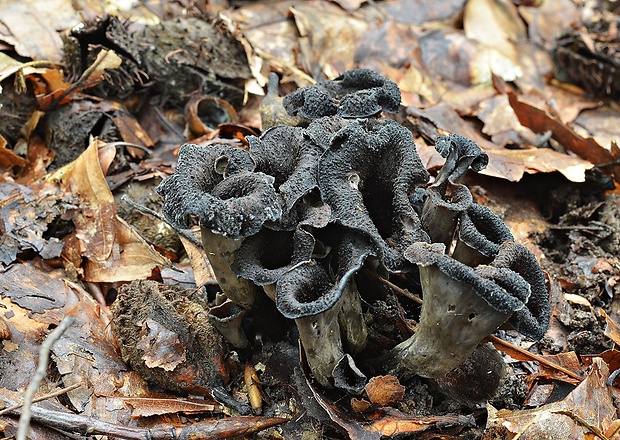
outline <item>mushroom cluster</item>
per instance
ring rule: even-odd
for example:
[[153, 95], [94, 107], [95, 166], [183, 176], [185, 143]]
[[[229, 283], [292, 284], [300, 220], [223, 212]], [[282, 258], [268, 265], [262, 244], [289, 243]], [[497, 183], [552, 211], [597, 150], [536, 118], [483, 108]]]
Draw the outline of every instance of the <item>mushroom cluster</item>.
[[239, 317], [255, 308], [262, 289], [284, 317], [294, 319], [311, 373], [320, 384], [359, 393], [367, 380], [354, 361], [364, 355], [368, 337], [362, 302], [355, 279], [362, 266], [385, 275], [400, 273], [419, 279], [424, 299], [418, 332], [369, 365], [380, 365], [381, 373], [437, 377], [459, 366], [473, 351], [479, 342], [507, 321], [523, 334], [539, 340], [547, 329], [549, 319], [548, 294], [543, 274], [533, 254], [517, 243], [501, 220], [488, 209], [475, 203], [468, 189], [460, 182], [468, 169], [482, 170], [489, 157], [472, 141], [454, 134], [436, 139], [436, 149], [447, 161], [431, 185], [430, 176], [418, 156], [411, 132], [396, 121], [382, 117], [382, 112], [398, 112], [401, 94], [396, 84], [370, 70], [355, 69], [333, 80], [297, 90], [282, 100], [285, 109], [301, 126], [274, 125], [258, 137], [248, 136], [249, 151], [224, 144], [203, 146], [188, 144], [181, 147], [176, 172], [162, 182], [157, 191], [164, 199], [163, 214], [176, 229], [189, 228], [192, 217], [199, 221], [204, 247], [221, 289], [229, 301], [211, 310], [209, 317], [230, 343], [239, 348], [247, 346]]

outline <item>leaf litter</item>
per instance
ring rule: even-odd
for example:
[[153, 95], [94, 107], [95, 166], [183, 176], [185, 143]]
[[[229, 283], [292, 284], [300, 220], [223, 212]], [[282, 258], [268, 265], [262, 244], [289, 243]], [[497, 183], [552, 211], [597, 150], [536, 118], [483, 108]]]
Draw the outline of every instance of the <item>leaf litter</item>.
[[[78, 320], [52, 348], [52, 365], [39, 393], [78, 386], [40, 405], [58, 411], [97, 418], [115, 425], [190, 427], [198, 412], [210, 414], [196, 431], [205, 433], [220, 420], [229, 420], [235, 429], [219, 436], [238, 435], [265, 428], [261, 438], [299, 438], [304, 433], [327, 438], [372, 438], [409, 435], [449, 438], [537, 438], [541, 435], [618, 438], [614, 373], [620, 366], [614, 344], [620, 341], [618, 203], [617, 190], [620, 173], [616, 105], [579, 78], [554, 61], [555, 40], [561, 33], [605, 49], [605, 61], [617, 59], [614, 20], [609, 11], [587, 9], [570, 1], [555, 2], [420, 2], [414, 15], [402, 1], [260, 2], [236, 5], [232, 2], [149, 4], [135, 9], [84, 2], [77, 8], [70, 1], [47, 2], [5, 2], [0, 10], [0, 104], [0, 236], [0, 396], [5, 405], [19, 400], [36, 367], [39, 345], [65, 315]], [[138, 226], [115, 193], [138, 180], [150, 191], [174, 169], [178, 147], [190, 139], [183, 105], [197, 94], [214, 94], [237, 107], [240, 129], [220, 127], [199, 142], [237, 142], [250, 130], [260, 133], [258, 108], [269, 71], [280, 75], [280, 95], [326, 78], [331, 79], [353, 67], [371, 68], [395, 82], [403, 92], [403, 110], [394, 117], [412, 131], [423, 161], [432, 173], [443, 163], [432, 146], [438, 137], [452, 132], [474, 139], [491, 157], [484, 174], [467, 177], [475, 198], [501, 216], [519, 241], [533, 251], [549, 274], [552, 300], [552, 326], [540, 343], [533, 343], [506, 328], [495, 333], [520, 349], [500, 346], [511, 372], [505, 389], [484, 407], [455, 398], [469, 384], [457, 382], [451, 396], [431, 381], [417, 378], [401, 383], [389, 376], [372, 377], [363, 395], [349, 396], [322, 389], [299, 364], [296, 336], [285, 319], [266, 326], [254, 316], [254, 353], [231, 349], [227, 356], [225, 394], [197, 399], [186, 381], [181, 396], [173, 395], [123, 359], [108, 307], [130, 281], [147, 279], [175, 284], [191, 275], [209, 307], [217, 304], [218, 285], [191, 229], [180, 245], [165, 238], [172, 232], [152, 219]], [[190, 329], [173, 334], [150, 316], [136, 326], [146, 353], [144, 369], [176, 371], [197, 340]], [[415, 329], [417, 306], [403, 296], [390, 295], [365, 311], [378, 341], [392, 346]], [[164, 32], [168, 27], [188, 32], [189, 36], [153, 43], [149, 27]], [[32, 425], [33, 438], [52, 435], [53, 420], [42, 418]], [[106, 12], [114, 21], [105, 36], [80, 32], [80, 26], [102, 26]], [[0, 430], [6, 438], [16, 433], [16, 416], [1, 415]], [[587, 36], [593, 14], [608, 34]], [[213, 26], [195, 36], [188, 16]], [[226, 57], [234, 57], [235, 72], [209, 63], [226, 63]], [[154, 63], [148, 64], [143, 49], [154, 43]], [[69, 54], [68, 34], [78, 40], [78, 52]], [[230, 418], [246, 408], [258, 414]], [[226, 49], [214, 57], [218, 37]], [[390, 280], [413, 290], [406, 279]]]

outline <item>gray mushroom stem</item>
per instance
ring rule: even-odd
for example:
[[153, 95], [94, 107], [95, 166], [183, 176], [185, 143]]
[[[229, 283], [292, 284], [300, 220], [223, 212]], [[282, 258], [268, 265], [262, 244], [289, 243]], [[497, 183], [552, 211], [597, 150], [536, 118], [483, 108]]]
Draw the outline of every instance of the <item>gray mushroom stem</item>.
[[397, 365], [394, 371], [400, 377], [409, 376], [413, 373], [423, 377], [432, 378], [442, 376], [462, 364], [473, 352], [480, 341], [494, 331], [510, 317], [511, 312], [500, 312], [495, 310], [477, 294], [471, 286], [463, 286], [462, 282], [445, 275], [437, 266], [420, 267], [420, 280], [425, 293], [421, 313], [419, 328], [415, 335], [395, 347], [392, 352]]
[[321, 385], [329, 387], [333, 386], [332, 379], [334, 369], [338, 362], [344, 355], [338, 319], [338, 308], [332, 308], [324, 312], [313, 316], [294, 319], [298, 329], [302, 346], [306, 355], [307, 361], [311, 371], [316, 379]]
[[340, 309], [338, 315], [338, 321], [340, 326], [341, 332], [344, 336], [344, 343], [347, 352], [354, 354], [361, 352], [366, 346], [368, 333], [362, 310], [361, 302], [354, 278], [352, 277], [344, 288], [340, 302]]
[[220, 287], [227, 297], [236, 304], [245, 309], [250, 309], [254, 302], [257, 290], [256, 285], [251, 281], [238, 277], [231, 268], [231, 266], [235, 260], [238, 250], [243, 242], [241, 239], [235, 239], [219, 234], [214, 233], [209, 229], [201, 227], [202, 242], [207, 256]]
[[[355, 286], [355, 282], [351, 279], [344, 288], [340, 300], [331, 308], [316, 315], [295, 319], [301, 341], [310, 369], [317, 380], [321, 385], [330, 387], [334, 385], [334, 370], [345, 355], [345, 347], [349, 353], [358, 353], [366, 346], [367, 338], [367, 330], [362, 314], [360, 297]], [[357, 373], [354, 369], [350, 369], [352, 373]]]

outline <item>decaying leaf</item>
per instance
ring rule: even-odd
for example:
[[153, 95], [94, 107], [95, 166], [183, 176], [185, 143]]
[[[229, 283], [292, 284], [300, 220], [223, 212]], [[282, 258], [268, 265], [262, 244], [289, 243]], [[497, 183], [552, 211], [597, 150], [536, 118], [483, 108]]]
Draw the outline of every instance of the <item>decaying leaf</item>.
[[365, 387], [365, 391], [371, 403], [383, 406], [392, 404], [401, 400], [404, 396], [405, 388], [399, 382], [395, 376], [377, 376], [370, 379], [368, 383]]
[[502, 410], [498, 411], [488, 404], [489, 417], [484, 439], [490, 439], [499, 437], [507, 439], [519, 438], [524, 440], [546, 438], [558, 439], [563, 438], [590, 438], [600, 437], [612, 424], [616, 418], [616, 411], [612, 400], [611, 391], [606, 382], [609, 372], [608, 368], [602, 359], [593, 359], [592, 367], [584, 381], [562, 401], [557, 402], [542, 406], [536, 409], [518, 411]]

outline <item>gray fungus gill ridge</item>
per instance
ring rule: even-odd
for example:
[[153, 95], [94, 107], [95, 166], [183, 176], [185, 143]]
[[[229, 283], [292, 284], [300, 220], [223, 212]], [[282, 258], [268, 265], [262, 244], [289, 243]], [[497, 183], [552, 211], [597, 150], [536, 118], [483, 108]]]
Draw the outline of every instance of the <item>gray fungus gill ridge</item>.
[[[229, 304], [218, 319], [227, 324], [215, 326], [234, 348], [248, 347], [239, 316], [258, 312], [265, 295], [272, 299], [280, 314], [295, 322], [310, 371], [319, 384], [355, 393], [363, 390], [367, 374], [393, 374], [403, 379], [415, 375], [435, 379], [464, 363], [481, 341], [505, 323], [532, 339], [540, 339], [549, 326], [548, 292], [545, 277], [533, 254], [515, 241], [502, 220], [489, 209], [475, 203], [468, 188], [461, 183], [468, 169], [480, 172], [488, 163], [488, 155], [472, 141], [455, 133], [436, 139], [436, 149], [446, 161], [433, 182], [418, 155], [411, 132], [396, 121], [382, 117], [382, 112], [395, 113], [399, 110], [401, 95], [395, 83], [369, 70], [356, 68], [335, 79], [299, 89], [280, 100], [287, 114], [283, 120], [296, 125], [279, 125], [278, 118], [263, 118], [271, 124], [260, 137], [248, 136], [249, 151], [226, 144], [200, 145], [186, 144], [181, 147], [176, 172], [161, 183], [157, 191], [164, 198], [163, 214], [176, 229], [190, 228], [192, 219], [198, 219], [205, 251]], [[372, 299], [361, 294], [356, 281], [363, 269], [383, 278], [406, 277], [419, 285], [423, 300], [417, 332], [391, 348], [370, 347], [364, 309]], [[271, 78], [271, 94], [277, 89], [277, 78]]]

